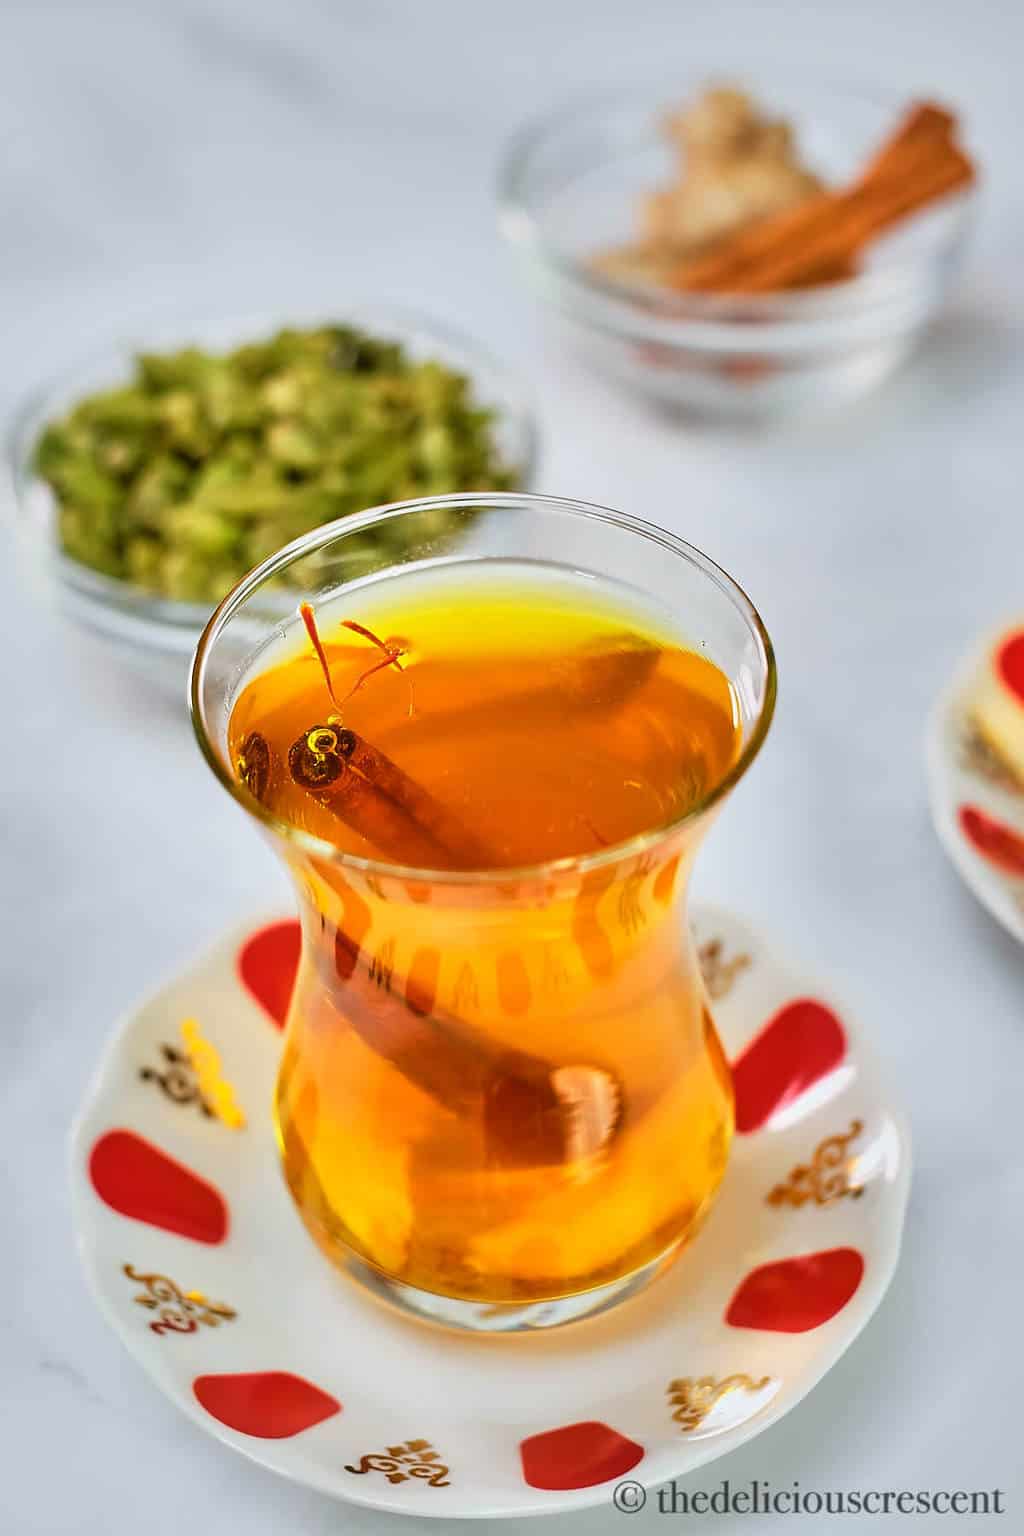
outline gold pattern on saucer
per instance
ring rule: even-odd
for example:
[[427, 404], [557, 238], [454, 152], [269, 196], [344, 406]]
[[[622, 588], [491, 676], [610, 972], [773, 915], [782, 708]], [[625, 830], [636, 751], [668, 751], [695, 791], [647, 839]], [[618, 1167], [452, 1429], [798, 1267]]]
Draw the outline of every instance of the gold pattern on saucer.
[[215, 1116], [232, 1129], [243, 1129], [246, 1124], [246, 1118], [235, 1097], [233, 1087], [222, 1075], [219, 1053], [203, 1036], [195, 1019], [189, 1018], [182, 1022], [181, 1031], [203, 1100]]
[[708, 995], [714, 1001], [724, 998], [731, 990], [739, 975], [752, 964], [751, 956], [746, 953], [740, 953], [725, 959], [723, 940], [716, 938], [706, 942], [698, 949], [698, 960]]
[[710, 1375], [697, 1378], [681, 1378], [670, 1382], [667, 1391], [674, 1421], [678, 1422], [685, 1433], [696, 1430], [715, 1406], [726, 1394], [739, 1389], [753, 1393], [765, 1388], [771, 1379], [768, 1375], [755, 1382], [748, 1373], [734, 1373], [720, 1380]]
[[390, 1483], [399, 1483], [411, 1478], [426, 1480], [429, 1486], [444, 1487], [451, 1486], [447, 1479], [449, 1468], [441, 1463], [439, 1452], [434, 1449], [429, 1441], [420, 1439], [387, 1448], [384, 1452], [363, 1455], [358, 1466], [346, 1465], [345, 1471], [359, 1475], [375, 1471], [383, 1473]]
[[197, 1331], [200, 1324], [215, 1328], [220, 1322], [233, 1320], [237, 1315], [233, 1309], [221, 1303], [212, 1303], [199, 1291], [183, 1291], [168, 1277], [154, 1273], [139, 1274], [131, 1264], [122, 1265], [124, 1274], [130, 1279], [145, 1286], [145, 1291], [133, 1297], [137, 1304], [159, 1313], [159, 1320], [149, 1324], [151, 1330], [159, 1336], [167, 1332], [192, 1333]]
[[199, 1083], [188, 1054], [171, 1045], [164, 1043], [159, 1046], [164, 1063], [162, 1068], [142, 1067], [138, 1073], [141, 1080], [156, 1083], [167, 1098], [179, 1105], [195, 1104], [205, 1116], [213, 1117], [214, 1112], [201, 1093]]
[[792, 1169], [785, 1182], [775, 1186], [766, 1197], [767, 1203], [774, 1206], [789, 1205], [798, 1208], [812, 1200], [820, 1206], [848, 1196], [857, 1200], [864, 1192], [864, 1187], [851, 1184], [850, 1179], [851, 1160], [847, 1154], [848, 1145], [859, 1136], [863, 1129], [863, 1121], [854, 1118], [848, 1132], [825, 1139], [817, 1146], [810, 1165], [798, 1165]]
[[959, 733], [959, 760], [962, 768], [996, 786], [1017, 794], [1024, 794], [1024, 782], [983, 735], [974, 719], [968, 714], [961, 722]]

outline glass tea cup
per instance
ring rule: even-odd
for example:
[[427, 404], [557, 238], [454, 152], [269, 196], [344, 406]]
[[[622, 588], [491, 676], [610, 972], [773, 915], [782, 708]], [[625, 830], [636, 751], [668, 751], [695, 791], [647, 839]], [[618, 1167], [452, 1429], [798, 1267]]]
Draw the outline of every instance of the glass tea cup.
[[[539, 496], [483, 493], [400, 503], [317, 529], [263, 562], [224, 599], [199, 642], [192, 673], [191, 707], [199, 744], [214, 773], [270, 839], [294, 881], [302, 929], [301, 956], [288, 1014], [274, 1109], [283, 1174], [303, 1223], [329, 1259], [364, 1285], [410, 1313], [469, 1330], [506, 1331], [552, 1326], [605, 1309], [647, 1284], [697, 1232], [725, 1172], [733, 1126], [731, 1079], [714, 1027], [687, 923], [688, 878], [697, 848], [716, 810], [753, 761], [768, 730], [775, 700], [775, 664], [764, 625], [739, 586], [700, 552], [652, 524], [579, 502]], [[239, 694], [297, 638], [296, 604], [302, 595], [321, 612], [350, 612], [409, 576], [473, 582], [509, 563], [627, 591], [671, 623], [681, 643], [712, 661], [728, 681], [739, 744], [730, 764], [676, 820], [591, 852], [518, 868], [434, 869], [356, 855], [278, 815], [252, 788], [229, 745], [229, 721]]]

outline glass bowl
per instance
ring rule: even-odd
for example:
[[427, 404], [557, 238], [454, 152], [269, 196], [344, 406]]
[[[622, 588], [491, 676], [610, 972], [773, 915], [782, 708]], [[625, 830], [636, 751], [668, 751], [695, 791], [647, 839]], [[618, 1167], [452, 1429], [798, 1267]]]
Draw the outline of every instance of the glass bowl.
[[[858, 276], [812, 289], [750, 296], [687, 294], [648, 284], [621, 284], [594, 270], [593, 255], [634, 238], [641, 198], [672, 178], [673, 153], [660, 128], [664, 113], [694, 97], [707, 80], [687, 80], [579, 102], [527, 126], [511, 143], [500, 170], [500, 226], [544, 297], [559, 311], [592, 362], [650, 397], [698, 412], [731, 417], [774, 415], [852, 397], [876, 384], [903, 360], [944, 299], [963, 257], [977, 199], [973, 189], [924, 210], [870, 247]], [[742, 81], [758, 103], [791, 121], [803, 159], [831, 185], [851, 180], [912, 104], [906, 96], [797, 83]]]
[[57, 537], [57, 498], [33, 469], [33, 450], [43, 428], [88, 394], [127, 381], [137, 352], [175, 350], [193, 343], [210, 350], [223, 350], [266, 337], [285, 326], [302, 328], [325, 324], [347, 324], [400, 343], [413, 359], [434, 359], [470, 377], [476, 402], [494, 411], [494, 440], [503, 463], [516, 471], [522, 489], [528, 489], [535, 468], [536, 436], [533, 414], [518, 383], [481, 347], [428, 317], [387, 305], [370, 302], [306, 311], [186, 320], [179, 317], [147, 323], [78, 363], [26, 401], [8, 431], [5, 476], [19, 536], [33, 575], [66, 615], [118, 646], [127, 662], [184, 688], [187, 664], [216, 603], [197, 603], [160, 598], [123, 580], [101, 574], [64, 554]]

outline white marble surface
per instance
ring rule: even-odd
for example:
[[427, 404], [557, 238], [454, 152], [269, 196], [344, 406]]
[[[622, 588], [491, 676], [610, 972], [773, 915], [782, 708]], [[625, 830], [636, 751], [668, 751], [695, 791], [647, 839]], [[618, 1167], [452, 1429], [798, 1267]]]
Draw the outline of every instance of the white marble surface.
[[[764, 1477], [779, 1486], [1004, 1488], [1020, 1522], [1021, 1085], [1024, 955], [959, 886], [927, 822], [921, 760], [922, 723], [934, 694], [975, 629], [1022, 608], [1023, 209], [1013, 72], [1024, 50], [1024, 11], [1011, 0], [862, 0], [855, 6], [741, 0], [697, 9], [666, 0], [520, 0], [512, 7], [407, 0], [134, 0], [4, 0], [0, 7], [0, 406], [100, 335], [159, 305], [245, 307], [358, 290], [424, 306], [480, 334], [535, 380], [546, 441], [540, 488], [599, 500], [660, 520], [716, 555], [754, 594], [778, 643], [782, 698], [772, 741], [705, 848], [698, 891], [765, 921], [847, 992], [871, 1020], [915, 1127], [917, 1169], [903, 1263], [883, 1308], [845, 1360], [797, 1411], [694, 1486]], [[206, 774], [182, 716], [46, 614], [35, 611], [10, 553], [0, 564], [4, 757], [0, 788], [3, 1028], [0, 1040], [4, 1284], [0, 1301], [0, 1530], [7, 1536], [103, 1536], [399, 1530], [399, 1522], [346, 1509], [253, 1468], [196, 1431], [156, 1395], [110, 1335], [83, 1290], [70, 1233], [65, 1168], [67, 1128], [106, 1032], [121, 1009], [223, 925], [286, 894], [270, 856]], [[497, 148], [520, 117], [579, 87], [767, 57], [818, 71], [943, 92], [963, 104], [989, 175], [985, 214], [964, 295], [914, 366], [873, 399], [828, 420], [756, 434], [670, 425], [583, 371], [546, 332], [492, 228], [492, 182]], [[610, 1509], [560, 1521], [561, 1536], [610, 1534], [626, 1519]], [[892, 1516], [885, 1529], [944, 1530], [948, 1521]], [[706, 1516], [706, 1531], [752, 1531], [752, 1519]], [[876, 1521], [845, 1518], [843, 1532], [874, 1531]], [[779, 1535], [811, 1524], [776, 1516]], [[629, 1529], [658, 1528], [645, 1513]]]

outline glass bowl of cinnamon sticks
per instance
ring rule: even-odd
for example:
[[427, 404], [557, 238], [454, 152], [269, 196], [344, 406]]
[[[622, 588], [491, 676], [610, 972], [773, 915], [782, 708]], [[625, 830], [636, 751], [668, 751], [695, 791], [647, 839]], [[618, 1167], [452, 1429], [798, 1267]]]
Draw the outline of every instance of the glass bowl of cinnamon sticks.
[[976, 206], [977, 169], [963, 147], [957, 117], [943, 104], [881, 93], [786, 82], [735, 85], [675, 84], [588, 100], [527, 126], [511, 144], [500, 171], [500, 226], [543, 296], [558, 311], [576, 343], [597, 366], [661, 402], [706, 416], [771, 417], [838, 402], [869, 390], [905, 359], [943, 303], [961, 265]]

